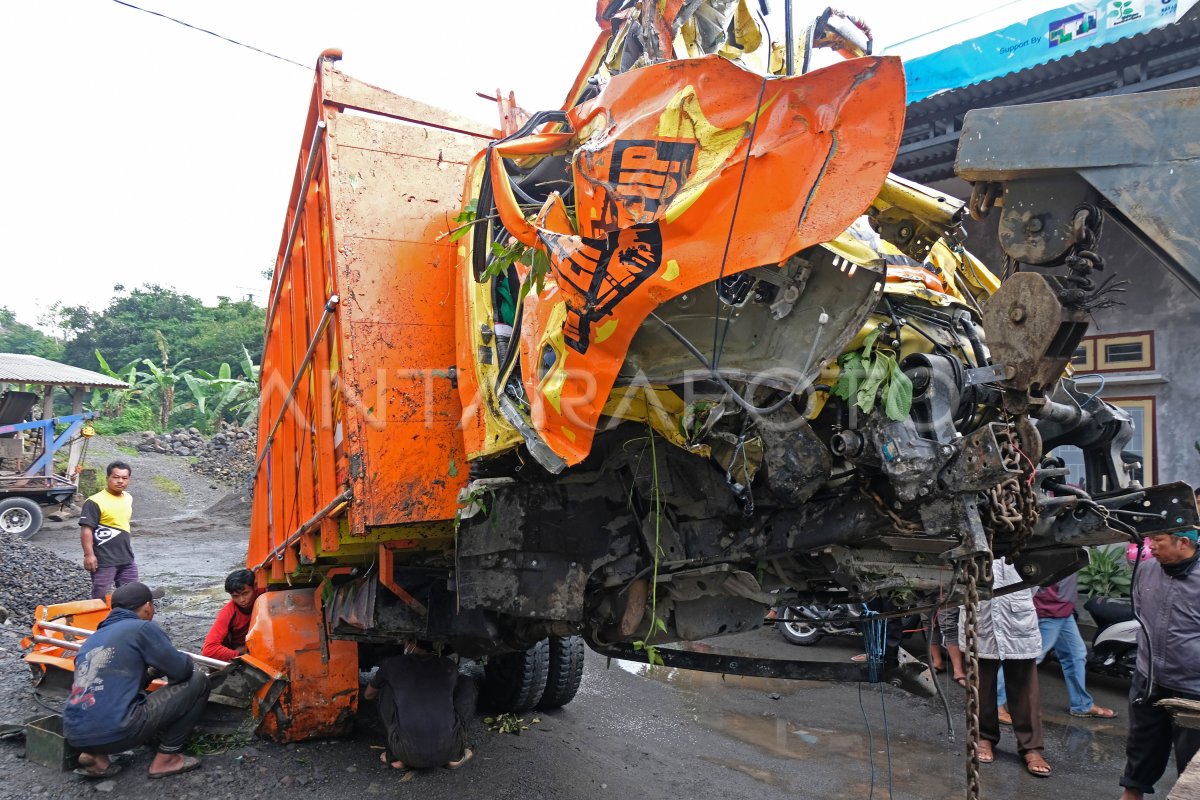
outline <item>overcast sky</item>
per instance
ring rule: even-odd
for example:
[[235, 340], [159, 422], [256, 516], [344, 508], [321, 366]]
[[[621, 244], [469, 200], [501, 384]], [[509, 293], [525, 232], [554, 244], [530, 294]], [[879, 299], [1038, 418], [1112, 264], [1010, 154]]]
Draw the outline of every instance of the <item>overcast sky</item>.
[[[271, 58], [110, 0], [35, 0], [0, 4], [0, 39], [9, 67], [7, 113], [0, 139], [7, 162], [1, 204], [0, 303], [31, 324], [54, 302], [103, 309], [118, 283], [129, 289], [153, 281], [214, 302], [218, 296], [253, 296], [260, 304], [269, 285], [259, 274], [274, 265], [317, 56], [327, 46], [343, 49], [342, 71], [397, 93], [438, 104], [493, 124], [495, 107], [474, 96], [475, 91], [513, 90], [528, 111], [558, 107], [597, 31], [594, 21], [595, 0], [458, 0], [390, 2], [291, 0], [135, 0], [131, 2], [294, 60], [304, 67]], [[848, 0], [834, 5], [864, 18], [883, 46], [1000, 4], [975, 0], [924, 17], [914, 4], [883, 0]], [[782, 0], [772, 0], [772, 35], [782, 37]], [[796, 0], [797, 18], [812, 16], [825, 5]]]

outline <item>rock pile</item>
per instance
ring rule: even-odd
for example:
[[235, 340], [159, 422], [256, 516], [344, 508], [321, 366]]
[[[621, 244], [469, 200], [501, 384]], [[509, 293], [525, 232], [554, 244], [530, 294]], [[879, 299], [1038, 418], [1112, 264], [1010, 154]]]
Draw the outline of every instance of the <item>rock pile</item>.
[[254, 425], [244, 428], [233, 423], [221, 422], [219, 429], [211, 438], [206, 439], [197, 428], [179, 428], [169, 433], [157, 434], [148, 431], [141, 433], [136, 446], [139, 451], [160, 453], [196, 458], [191, 467], [199, 473], [237, 485], [243, 485], [248, 481], [256, 456], [256, 429]]
[[157, 434], [151, 431], [145, 431], [140, 434], [141, 440], [137, 445], [137, 449], [142, 452], [153, 452], [186, 456], [190, 456], [194, 454], [205, 445], [205, 440], [201, 432], [196, 427], [186, 429], [178, 428], [169, 433]]
[[194, 454], [199, 457], [192, 465], [192, 469], [202, 474], [242, 487], [248, 483], [257, 455], [257, 433], [254, 424], [244, 429], [235, 424], [223, 422], [219, 431], [208, 441], [200, 452]]
[[91, 588], [90, 576], [79, 563], [67, 561], [42, 548], [15, 537], [1, 536], [0, 541], [0, 603], [9, 613], [8, 625], [29, 629], [35, 608], [40, 605], [86, 599], [90, 596]]

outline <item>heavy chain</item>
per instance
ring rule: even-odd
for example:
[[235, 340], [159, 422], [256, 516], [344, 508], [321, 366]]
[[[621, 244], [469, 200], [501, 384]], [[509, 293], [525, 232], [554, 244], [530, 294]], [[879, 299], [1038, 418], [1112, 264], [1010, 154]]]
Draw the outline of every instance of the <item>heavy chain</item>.
[[980, 737], [979, 646], [977, 633], [979, 597], [978, 587], [981, 580], [986, 580], [986, 574], [990, 568], [990, 559], [987, 553], [967, 558], [964, 563], [966, 599], [964, 607], [966, 615], [964, 645], [966, 659], [967, 695], [967, 758], [966, 765], [967, 787], [967, 800], [979, 800], [981, 791], [978, 753]]
[[1034, 466], [1023, 452], [1014, 426], [1010, 423], [996, 433], [1002, 461], [1012, 474], [1002, 482], [987, 491], [988, 502], [983, 510], [984, 526], [994, 537], [998, 535], [1013, 540], [1007, 554], [1010, 559], [1021, 550], [1032, 531], [1039, 517], [1036, 492], [1033, 487], [1033, 476]]

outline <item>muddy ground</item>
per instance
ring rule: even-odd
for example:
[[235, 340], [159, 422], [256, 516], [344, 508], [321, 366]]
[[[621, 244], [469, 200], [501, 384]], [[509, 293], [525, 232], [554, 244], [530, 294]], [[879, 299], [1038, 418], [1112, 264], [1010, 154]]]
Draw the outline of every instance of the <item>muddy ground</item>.
[[[467, 798], [630, 798], [675, 796], [687, 798], [887, 798], [890, 784], [896, 798], [947, 798], [964, 796], [962, 691], [946, 684], [956, 739], [949, 738], [941, 705], [889, 688], [751, 679], [613, 663], [589, 652], [583, 684], [575, 701], [562, 710], [525, 715], [531, 728], [519, 736], [491, 733], [478, 717], [470, 730], [477, 757], [465, 769], [398, 775], [377, 762], [381, 737], [372, 719], [363, 718], [351, 739], [282, 745], [256, 740], [205, 758], [201, 771], [159, 782], [146, 779], [149, 751], [141, 750], [121, 775], [100, 784], [24, 761], [21, 740], [0, 741], [0, 798], [73, 798], [112, 793], [130, 799], [294, 797], [407, 797], [452, 800]], [[156, 454], [129, 454], [108, 442], [97, 448], [93, 463], [118, 455], [134, 465], [135, 546], [144, 581], [167, 591], [157, 618], [180, 648], [197, 650], [210, 621], [224, 600], [221, 580], [244, 559], [247, 507], [236, 491], [191, 472], [184, 459]], [[1117, 722], [1081, 721], [1066, 714], [1065, 688], [1055, 665], [1047, 664], [1041, 670], [1048, 756], [1056, 771], [1051, 779], [1040, 779], [1024, 774], [1009, 733], [998, 749], [996, 763], [983, 767], [984, 798], [1053, 797], [1068, 800], [1115, 796], [1123, 759], [1125, 704], [1122, 685], [1097, 679], [1090, 686], [1100, 703], [1121, 709]], [[860, 649], [858, 637], [829, 638], [813, 648], [792, 648], [769, 628], [711, 642], [722, 650], [768, 657], [845, 659]], [[40, 711], [16, 648], [19, 631], [0, 625], [0, 721], [21, 720]], [[32, 542], [70, 559], [80, 558], [76, 526], [69, 522], [49, 524]], [[1165, 796], [1174, 773], [1158, 787]]]

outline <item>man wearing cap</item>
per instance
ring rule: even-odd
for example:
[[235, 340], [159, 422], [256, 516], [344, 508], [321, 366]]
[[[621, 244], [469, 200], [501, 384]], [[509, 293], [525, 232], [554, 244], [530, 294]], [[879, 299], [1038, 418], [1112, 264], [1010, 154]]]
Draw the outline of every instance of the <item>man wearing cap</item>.
[[[208, 677], [196, 670], [189, 658], [174, 648], [164, 631], [151, 621], [155, 613], [150, 589], [135, 581], [115, 589], [111, 595], [112, 611], [80, 648], [75, 659], [74, 684], [63, 710], [64, 733], [69, 744], [80, 751], [78, 774], [98, 779], [116, 774], [121, 768], [107, 756], [142, 744], [157, 736], [157, 752], [149, 767], [148, 776], [157, 779], [199, 768], [199, 760], [181, 753], [187, 738], [203, 711], [209, 692]], [[153, 674], [151, 669], [166, 677], [169, 683], [148, 694], [145, 690]]]
[[1173, 697], [1200, 701], [1200, 572], [1198, 568], [1197, 531], [1175, 534], [1163, 534], [1152, 537], [1150, 545], [1155, 558], [1140, 563], [1133, 592], [1136, 611], [1145, 626], [1138, 634], [1137, 668], [1130, 694], [1130, 718], [1127, 742], [1127, 763], [1120, 782], [1124, 789], [1120, 800], [1141, 800], [1146, 793], [1152, 793], [1156, 782], [1164, 773], [1173, 749], [1177, 771], [1182, 773], [1200, 747], [1200, 731], [1175, 726], [1170, 712], [1155, 705], [1160, 700]]

